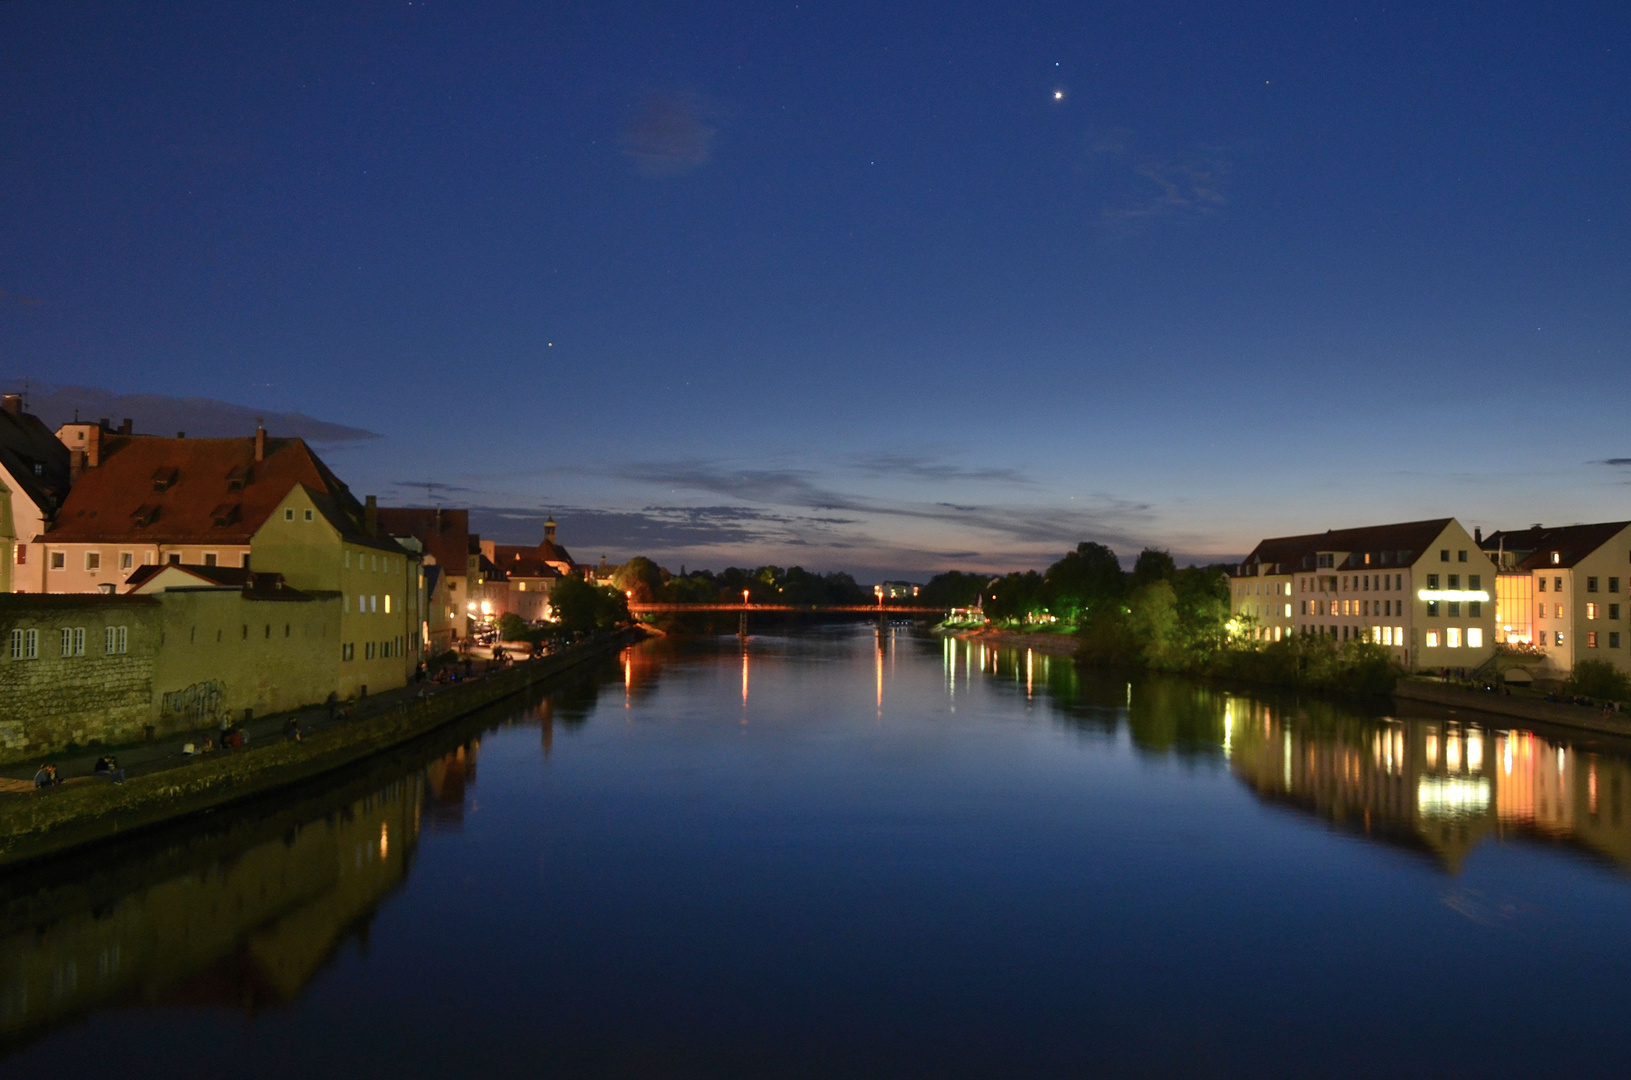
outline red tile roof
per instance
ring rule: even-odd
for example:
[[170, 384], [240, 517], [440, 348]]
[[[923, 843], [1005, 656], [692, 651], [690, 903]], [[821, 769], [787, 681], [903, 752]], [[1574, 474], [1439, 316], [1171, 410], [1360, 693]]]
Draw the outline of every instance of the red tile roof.
[[255, 438], [192, 439], [104, 435], [101, 464], [83, 469], [43, 540], [48, 543], [81, 543], [246, 544], [297, 483], [330, 497], [342, 512], [359, 518], [362, 510], [350, 493], [301, 438], [266, 438], [265, 460], [254, 461]]
[[557, 546], [546, 544], [534, 546], [495, 545], [492, 564], [510, 578], [540, 578], [551, 579], [563, 576], [558, 569], [549, 565], [548, 558], [560, 558]]
[[377, 512], [381, 532], [396, 536], [411, 536], [419, 540], [445, 574], [463, 577], [466, 573], [469, 548], [469, 530], [468, 511], [462, 509], [404, 508], [380, 507]]
[[1330, 531], [1323, 533], [1265, 539], [1261, 541], [1240, 567], [1241, 574], [1249, 576], [1256, 565], [1263, 564], [1268, 574], [1289, 574], [1317, 569], [1316, 555], [1321, 552], [1348, 552], [1349, 556], [1336, 570], [1365, 569], [1364, 555], [1373, 556], [1369, 567], [1411, 565], [1454, 519], [1446, 518]]
[[[1481, 546], [1492, 558], [1503, 552], [1517, 560], [1511, 569], [1528, 570], [1550, 567], [1572, 567], [1623, 532], [1631, 522], [1615, 522], [1496, 532], [1483, 540]], [[1552, 552], [1558, 552], [1557, 562], [1552, 560]]]

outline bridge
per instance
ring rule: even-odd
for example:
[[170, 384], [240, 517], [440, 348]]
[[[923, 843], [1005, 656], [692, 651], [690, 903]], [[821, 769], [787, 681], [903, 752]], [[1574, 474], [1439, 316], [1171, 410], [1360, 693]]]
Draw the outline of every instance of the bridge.
[[753, 612], [850, 613], [877, 615], [909, 614], [945, 616], [950, 609], [936, 607], [893, 605], [800, 605], [749, 603], [650, 603], [630, 602], [629, 609], [633, 615], [702, 612], [748, 613]]

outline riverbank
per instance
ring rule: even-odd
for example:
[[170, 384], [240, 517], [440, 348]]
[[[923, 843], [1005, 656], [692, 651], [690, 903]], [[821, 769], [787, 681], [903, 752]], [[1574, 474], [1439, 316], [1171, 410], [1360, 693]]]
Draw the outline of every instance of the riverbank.
[[106, 780], [87, 779], [44, 790], [29, 790], [0, 796], [0, 866], [8, 866], [110, 839], [277, 790], [342, 768], [387, 750], [639, 639], [639, 630], [599, 638], [537, 660], [522, 662], [475, 680], [430, 692], [411, 688], [407, 697], [388, 695], [349, 718], [305, 735], [300, 741], [273, 738], [233, 751], [160, 760], [118, 785]]
[[1631, 718], [1622, 713], [1606, 712], [1599, 707], [1589, 707], [1493, 692], [1472, 690], [1425, 679], [1408, 678], [1399, 680], [1394, 692], [1395, 699], [1424, 703], [1560, 727], [1576, 728], [1604, 734], [1631, 736]]
[[984, 628], [968, 630], [941, 630], [936, 632], [944, 635], [1004, 648], [1027, 649], [1048, 655], [1074, 657], [1080, 643], [1075, 634], [1007, 631]]

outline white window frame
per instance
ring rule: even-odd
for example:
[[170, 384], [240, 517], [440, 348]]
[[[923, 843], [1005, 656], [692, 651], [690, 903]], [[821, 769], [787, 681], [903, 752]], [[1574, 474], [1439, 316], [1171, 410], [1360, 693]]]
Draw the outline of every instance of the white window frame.
[[66, 570], [66, 552], [61, 550], [47, 551], [47, 570], [58, 571]]
[[128, 631], [125, 625], [109, 626], [105, 628], [105, 653], [111, 655], [127, 654], [128, 640]]
[[85, 631], [83, 627], [64, 627], [60, 629], [61, 657], [66, 658], [83, 656], [85, 647]]

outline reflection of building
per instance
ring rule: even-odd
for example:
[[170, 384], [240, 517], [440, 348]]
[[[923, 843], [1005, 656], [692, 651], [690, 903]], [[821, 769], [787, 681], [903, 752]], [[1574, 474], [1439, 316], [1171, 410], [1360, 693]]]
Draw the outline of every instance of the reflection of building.
[[463, 824], [467, 788], [475, 784], [477, 763], [480, 741], [477, 739], [459, 747], [427, 765], [425, 775], [428, 797], [425, 802], [424, 813], [427, 828], [457, 831]]
[[1631, 671], [1631, 635], [1627, 631], [1631, 585], [1631, 521], [1497, 532], [1482, 542], [1486, 554], [1500, 562], [1498, 640], [1537, 647], [1556, 668], [1567, 673], [1579, 660], [1607, 660], [1622, 671]]
[[1366, 640], [1387, 646], [1406, 667], [1475, 667], [1491, 657], [1495, 642], [1494, 565], [1455, 519], [1449, 518], [1263, 540], [1231, 576], [1231, 615], [1260, 640], [1281, 640], [1293, 634], [1328, 636], [1339, 641]]
[[1452, 721], [1386, 720], [1359, 729], [1292, 722], [1263, 705], [1238, 698], [1231, 700], [1224, 745], [1233, 770], [1263, 798], [1295, 805], [1340, 825], [1434, 853], [1452, 872], [1486, 834], [1538, 837], [1575, 843], [1631, 869], [1631, 816], [1625, 801], [1631, 794], [1631, 761], [1581, 752], [1523, 731], [1497, 732], [1479, 725]]
[[80, 894], [70, 889], [48, 923], [0, 926], [0, 1037], [14, 1038], [66, 1021], [97, 1007], [188, 1003], [248, 1007], [295, 999], [344, 939], [370, 918], [384, 897], [405, 877], [418, 837], [422, 781], [410, 776], [334, 813], [306, 822], [201, 869], [195, 866], [98, 906], [73, 908]]

